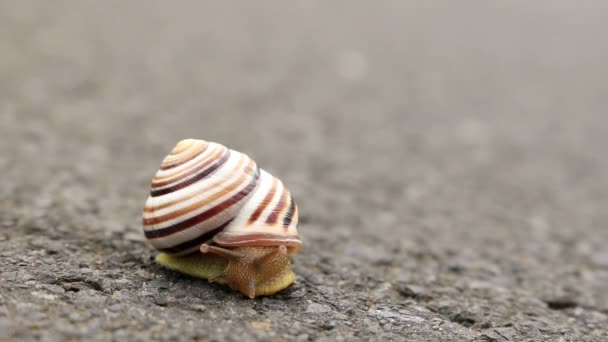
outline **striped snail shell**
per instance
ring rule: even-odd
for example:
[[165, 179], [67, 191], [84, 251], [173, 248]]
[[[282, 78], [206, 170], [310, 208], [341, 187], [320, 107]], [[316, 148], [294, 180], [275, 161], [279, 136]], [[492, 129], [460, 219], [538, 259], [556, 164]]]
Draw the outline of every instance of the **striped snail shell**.
[[288, 255], [297, 251], [302, 246], [297, 230], [298, 214], [296, 204], [281, 181], [258, 167], [256, 163], [245, 154], [232, 150], [220, 144], [201, 140], [189, 139], [180, 141], [163, 161], [152, 181], [150, 194], [144, 206], [143, 215], [144, 234], [151, 245], [161, 252], [156, 258], [157, 262], [167, 267], [195, 276], [226, 284], [252, 298], [257, 295], [272, 294], [290, 285], [295, 280]]

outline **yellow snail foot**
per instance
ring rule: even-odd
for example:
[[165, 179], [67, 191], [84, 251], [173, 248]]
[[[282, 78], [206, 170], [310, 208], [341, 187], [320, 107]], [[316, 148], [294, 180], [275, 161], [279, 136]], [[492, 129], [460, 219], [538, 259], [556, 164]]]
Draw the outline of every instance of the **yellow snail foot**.
[[[161, 265], [169, 269], [177, 271], [194, 277], [206, 279], [223, 272], [228, 264], [226, 259], [216, 255], [210, 254], [195, 253], [187, 256], [177, 256], [166, 253], [161, 253], [156, 256], [156, 262]], [[216, 281], [219, 283], [225, 284], [226, 282], [219, 279]]]

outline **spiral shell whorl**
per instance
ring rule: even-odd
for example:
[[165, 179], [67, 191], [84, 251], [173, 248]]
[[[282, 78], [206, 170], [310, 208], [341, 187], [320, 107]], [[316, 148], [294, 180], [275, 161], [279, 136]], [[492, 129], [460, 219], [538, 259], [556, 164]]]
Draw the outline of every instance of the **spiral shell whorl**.
[[188, 139], [179, 142], [163, 161], [159, 170], [152, 181], [151, 191], [144, 208], [143, 217], [144, 233], [151, 244], [159, 250], [173, 254], [182, 255], [197, 251], [201, 244], [212, 240], [219, 245], [228, 246], [263, 246], [286, 245], [293, 252], [301, 246], [297, 230], [297, 208], [290, 194], [281, 181], [257, 167], [256, 163], [245, 154], [229, 149], [222, 145], [201, 140]]

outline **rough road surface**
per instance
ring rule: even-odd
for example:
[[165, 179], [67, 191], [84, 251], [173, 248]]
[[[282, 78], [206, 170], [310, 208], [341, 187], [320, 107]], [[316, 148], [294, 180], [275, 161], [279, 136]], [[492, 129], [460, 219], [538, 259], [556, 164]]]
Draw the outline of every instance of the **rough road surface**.
[[[207, 340], [322, 341], [391, 340], [456, 341], [608, 341], [608, 137], [606, 63], [608, 59], [608, 9], [604, 1], [523, 1], [433, 2], [408, 1], [355, 3], [351, 1], [160, 2], [148, 1], [0, 1], [0, 340], [88, 341]], [[164, 270], [152, 262], [155, 252], [142, 238], [140, 215], [150, 181], [162, 158], [178, 140], [189, 137], [217, 141], [248, 154], [286, 183], [299, 203], [304, 249], [293, 257], [298, 283], [276, 296], [250, 300], [223, 287]]]

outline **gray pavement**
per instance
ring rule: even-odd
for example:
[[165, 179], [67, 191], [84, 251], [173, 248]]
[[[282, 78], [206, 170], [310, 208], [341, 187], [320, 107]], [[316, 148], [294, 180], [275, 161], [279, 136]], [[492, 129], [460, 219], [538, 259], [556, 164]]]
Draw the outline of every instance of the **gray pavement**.
[[[40, 1], [0, 1], [0, 310], [0, 340], [90, 341], [187, 340], [343, 341], [372, 340], [471, 341], [608, 341], [608, 124], [607, 113], [608, 7], [605, 1], [485, 1], [465, 2], [241, 1]], [[299, 205], [304, 248], [292, 258], [298, 283], [278, 295], [250, 300], [224, 287], [163, 270], [152, 262], [155, 252], [144, 240], [139, 219], [150, 181], [164, 155], [183, 137], [216, 141], [246, 153], [286, 183]]]

